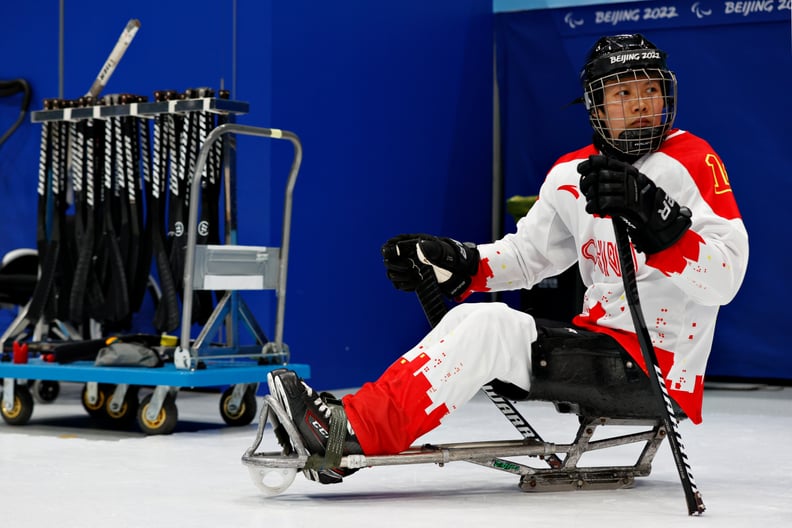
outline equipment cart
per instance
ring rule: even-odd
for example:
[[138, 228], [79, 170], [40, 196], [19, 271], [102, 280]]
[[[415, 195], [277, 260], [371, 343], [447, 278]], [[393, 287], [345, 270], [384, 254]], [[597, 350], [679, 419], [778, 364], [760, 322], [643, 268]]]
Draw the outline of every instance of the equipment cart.
[[[85, 383], [82, 398], [83, 407], [92, 416], [124, 426], [136, 423], [143, 432], [151, 435], [172, 433], [177, 423], [176, 395], [181, 388], [228, 386], [220, 398], [220, 414], [228, 425], [248, 425], [257, 414], [256, 391], [268, 372], [287, 364], [303, 378], [311, 377], [309, 365], [290, 363], [290, 352], [283, 341], [286, 284], [293, 191], [302, 158], [301, 143], [296, 135], [284, 130], [254, 127], [227, 122], [210, 131], [201, 144], [190, 183], [189, 216], [184, 270], [180, 336], [177, 346], [171, 348], [173, 360], [157, 368], [121, 366], [96, 366], [93, 361], [77, 361], [65, 364], [47, 362], [41, 357], [32, 357], [22, 362], [0, 362], [3, 394], [0, 405], [3, 421], [13, 425], [23, 425], [31, 418], [34, 399], [27, 381], [72, 382]], [[236, 245], [235, 176], [229, 165], [230, 154], [224, 158], [223, 176], [226, 193], [225, 245], [198, 244], [198, 212], [202, 173], [212, 149], [231, 150], [227, 142], [217, 145], [226, 133], [285, 140], [293, 143], [294, 155], [286, 185], [281, 247], [244, 246]], [[167, 113], [190, 112], [242, 113], [247, 111], [247, 103], [211, 97], [189, 99], [47, 110], [32, 113], [32, 122], [67, 121], [128, 116], [151, 118]], [[239, 290], [276, 290], [277, 304], [274, 339], [268, 340], [240, 294]], [[195, 339], [191, 338], [193, 291], [210, 290], [225, 292]], [[25, 317], [26, 306], [2, 337], [3, 346], [16, 335]], [[240, 344], [239, 330], [243, 325], [254, 338], [255, 344]], [[141, 389], [149, 393], [139, 400]]]

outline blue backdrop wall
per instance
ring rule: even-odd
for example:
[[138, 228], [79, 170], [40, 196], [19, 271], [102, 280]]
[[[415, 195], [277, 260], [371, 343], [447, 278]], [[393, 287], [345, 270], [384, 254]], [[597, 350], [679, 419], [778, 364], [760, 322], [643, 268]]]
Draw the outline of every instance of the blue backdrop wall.
[[[287, 129], [296, 133], [303, 143], [304, 158], [295, 193], [287, 294], [285, 339], [295, 362], [310, 363], [317, 389], [356, 386], [378, 374], [428, 329], [415, 297], [395, 290], [385, 277], [378, 248], [389, 237], [402, 232], [425, 231], [477, 241], [489, 238], [492, 132], [492, 4], [482, 0], [410, 0], [384, 4], [362, 0], [265, 2], [250, 0], [181, 3], [141, 0], [133, 4], [66, 1], [64, 98], [76, 98], [86, 92], [128, 19], [140, 18], [141, 28], [104, 92], [130, 92], [152, 95], [154, 90], [204, 86], [233, 88], [232, 98], [250, 103], [250, 113], [237, 118], [243, 124]], [[39, 110], [43, 98], [58, 96], [58, 3], [39, 1], [4, 4], [0, 49], [0, 79], [26, 78], [35, 90], [31, 110]], [[292, 154], [289, 143], [242, 137], [238, 140], [239, 242], [243, 244], [280, 245], [283, 190]], [[40, 126], [27, 121], [0, 149], [0, 252], [35, 245], [36, 174]], [[246, 292], [244, 296], [262, 327], [271, 335], [275, 305], [273, 292]], [[19, 98], [0, 99], [0, 127], [12, 123], [18, 112]], [[144, 329], [151, 314], [143, 312], [135, 324]]]
[[534, 194], [557, 156], [590, 142], [591, 134], [583, 107], [566, 105], [581, 94], [577, 75], [589, 48], [602, 34], [641, 32], [669, 54], [669, 63], [679, 78], [678, 126], [706, 138], [723, 158], [750, 237], [751, 253], [747, 276], [737, 299], [722, 309], [708, 372], [712, 376], [792, 380], [792, 361], [786, 340], [786, 305], [792, 291], [780, 250], [787, 221], [784, 214], [792, 185], [790, 178], [792, 132], [786, 119], [792, 114], [792, 101], [785, 94], [792, 81], [792, 59], [790, 41], [790, 4], [788, 0], [760, 2], [646, 2], [501, 13], [496, 14], [497, 62], [501, 109], [505, 195]]
[[[784, 124], [792, 109], [783, 89], [790, 84], [789, 0], [751, 3], [764, 9], [747, 12], [735, 2], [675, 2], [672, 8], [658, 1], [493, 14], [491, 2], [480, 0], [409, 0], [384, 6], [362, 0], [318, 2], [195, 1], [188, 8], [152, 0], [141, 0], [133, 6], [111, 3], [99, 9], [85, 0], [66, 1], [64, 97], [73, 98], [85, 93], [128, 18], [140, 18], [142, 27], [105, 91], [152, 94], [156, 89], [204, 86], [232, 88], [234, 99], [250, 102], [250, 113], [239, 117], [239, 123], [293, 130], [302, 140], [306, 155], [295, 192], [285, 336], [295, 361], [312, 364], [317, 389], [356, 386], [377, 374], [428, 329], [414, 297], [394, 290], [385, 278], [378, 253], [382, 241], [400, 232], [426, 231], [479, 242], [490, 238], [493, 34], [496, 38], [506, 195], [535, 193], [547, 170], [558, 155], [590, 141], [583, 109], [565, 105], [579, 95], [576, 73], [590, 44], [601, 34], [641, 30], [667, 51], [680, 79], [679, 125], [707, 138], [724, 158], [751, 238], [751, 262], [742, 292], [723, 312], [709, 372], [718, 375], [792, 379], [792, 360], [785, 356], [783, 301], [792, 293], [775, 249], [788, 189], [790, 131]], [[33, 110], [40, 108], [42, 98], [58, 96], [58, 11], [51, 1], [15, 2], [3, 7], [4, 31], [0, 33], [0, 80], [24, 78], [33, 86]], [[238, 148], [240, 243], [279, 245], [284, 181], [292, 151], [287, 143], [240, 137]], [[0, 149], [0, 252], [35, 245], [35, 176], [40, 128], [27, 120]], [[274, 321], [274, 296], [264, 292], [244, 294], [268, 334]], [[0, 129], [9, 125], [17, 116], [19, 97], [0, 98]], [[148, 313], [135, 320], [145, 330]]]

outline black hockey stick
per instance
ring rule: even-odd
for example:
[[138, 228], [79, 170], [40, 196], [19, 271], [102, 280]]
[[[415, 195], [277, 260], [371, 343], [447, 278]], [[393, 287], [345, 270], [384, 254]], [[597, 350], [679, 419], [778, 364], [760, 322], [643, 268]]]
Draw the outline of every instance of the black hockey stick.
[[[427, 319], [432, 327], [436, 326], [449, 310], [438, 286], [434, 272], [431, 266], [425, 266], [421, 269], [422, 281], [415, 291], [417, 295]], [[486, 395], [515, 427], [526, 440], [530, 439], [540, 443], [544, 442], [537, 432], [519, 412], [511, 402], [495, 391], [492, 385], [488, 383], [481, 388]], [[556, 454], [551, 454], [544, 458], [551, 468], [558, 468], [562, 466], [562, 461]]]
[[699, 491], [695, 483], [682, 442], [671, 398], [668, 392], [644, 318], [641, 308], [629, 237], [626, 226], [623, 221], [614, 219], [613, 224], [625, 293], [637, 336], [647, 369], [654, 371], [654, 376], [649, 375], [654, 381], [653, 386], [658, 398], [662, 398], [663, 408], [662, 421], [667, 431], [671, 448], [684, 491], [689, 515], [702, 514], [706, 509]]
[[[111, 117], [105, 124], [104, 170], [101, 197], [101, 227], [99, 231], [99, 256], [102, 272], [100, 276], [106, 301], [103, 323], [118, 323], [124, 321], [129, 312], [129, 302], [125, 264], [119, 243], [115, 225], [114, 210], [116, 204], [114, 200], [114, 191], [116, 180], [121, 176], [114, 169], [122, 144], [116, 133], [115, 121], [120, 117]], [[106, 104], [116, 104], [116, 98], [109, 96], [105, 96]]]
[[[168, 133], [166, 143], [171, 161], [169, 179], [168, 212], [167, 235], [166, 240], [172, 276], [180, 279], [184, 274], [184, 262], [186, 242], [186, 226], [185, 211], [189, 210], [187, 190], [186, 160], [189, 149], [189, 133], [185, 134], [191, 123], [190, 116], [169, 113], [165, 116]], [[178, 295], [183, 295], [182, 281], [176, 281]], [[173, 91], [170, 95], [170, 99], [179, 99], [184, 96]]]
[[[167, 180], [168, 134], [168, 128], [165, 114], [158, 114], [155, 119], [154, 126], [153, 159], [150, 185], [147, 190], [147, 225], [146, 229], [150, 238], [151, 249], [162, 294], [156, 309], [152, 323], [158, 332], [165, 332], [172, 331], [179, 326], [179, 311], [177, 287], [171, 270], [165, 242], [163, 222], [165, 207], [165, 189], [164, 184]], [[155, 96], [155, 101], [162, 101], [167, 100], [169, 96], [167, 91], [156, 91]]]
[[[69, 121], [63, 123], [62, 148], [63, 170], [61, 171], [60, 196], [57, 201], [61, 227], [61, 253], [58, 271], [56, 275], [57, 292], [56, 305], [56, 317], [61, 320], [67, 320], [69, 316], [69, 303], [77, 259], [78, 213], [77, 209], [79, 198], [78, 188], [83, 170], [82, 148], [79, 129], [83, 122]], [[75, 108], [80, 105], [80, 101], [75, 99], [62, 101], [62, 108]]]
[[[84, 150], [84, 172], [74, 175], [75, 205], [76, 209], [75, 230], [77, 246], [77, 260], [75, 268], [69, 302], [69, 317], [72, 322], [79, 323], [83, 321], [85, 312], [85, 294], [92, 262], [95, 235], [94, 212], [95, 142], [94, 131], [95, 133], [94, 119], [79, 124], [83, 129], [80, 135], [82, 139], [78, 141], [77, 150]], [[91, 101], [92, 98], [84, 98], [84, 101]]]
[[[66, 174], [66, 147], [68, 124], [64, 121], [56, 121], [52, 130], [53, 134], [51, 143], [52, 157], [49, 202], [50, 200], [48, 238], [49, 242], [44, 257], [45, 264], [49, 263], [53, 266], [49, 275], [49, 286], [47, 290], [47, 297], [43, 306], [42, 316], [44, 321], [48, 322], [59, 317], [59, 288], [62, 283], [61, 278], [63, 269], [65, 237], [63, 235], [65, 226], [63, 201], [64, 197], [62, 192]], [[57, 108], [64, 108], [66, 103], [64, 100], [57, 100]], [[52, 250], [52, 255], [48, 254]]]
[[[171, 173], [169, 224], [170, 260], [174, 277], [181, 277], [184, 273], [184, 266], [186, 231], [186, 211], [189, 211], [190, 188], [197, 159], [197, 154], [207, 133], [205, 126], [198, 111], [192, 111], [180, 117], [181, 133], [178, 138], [178, 170]], [[211, 304], [210, 291], [194, 291], [192, 295], [190, 321], [203, 325], [211, 314], [211, 306], [208, 313], [204, 313], [203, 305], [207, 301]], [[202, 96], [203, 89], [188, 88], [180, 95], [185, 99], [194, 99]], [[179, 294], [183, 296], [183, 286], [180, 282], [177, 286]]]
[[[83, 209], [82, 236], [77, 251], [77, 258], [69, 306], [70, 319], [76, 323], [84, 323], [88, 318], [100, 322], [104, 316], [106, 301], [97, 269], [97, 250], [98, 238], [96, 225], [99, 208], [96, 201], [97, 183], [103, 181], [105, 121], [100, 119], [89, 119], [85, 125], [85, 153], [83, 192]], [[99, 101], [92, 97], [83, 97], [86, 106], [98, 105]]]
[[[123, 174], [120, 175], [125, 184], [126, 193], [121, 196], [120, 202], [122, 211], [126, 213], [125, 220], [121, 222], [120, 234], [125, 250], [125, 257], [128, 286], [128, 293], [130, 301], [130, 316], [140, 305], [138, 299], [142, 300], [143, 292], [137, 289], [140, 283], [138, 275], [148, 275], [148, 270], [142, 270], [138, 268], [140, 256], [141, 235], [140, 180], [140, 160], [137, 133], [137, 118], [131, 115], [122, 117], [121, 121], [123, 144]], [[121, 104], [129, 104], [137, 101], [137, 96], [129, 94], [121, 94]], [[145, 280], [143, 283], [145, 292]]]
[[[136, 271], [130, 293], [131, 308], [133, 312], [139, 311], [146, 293], [151, 267], [152, 252], [150, 243], [151, 237], [147, 230], [146, 211], [144, 203], [150, 208], [150, 204], [144, 196], [144, 187], [150, 186], [151, 178], [151, 155], [149, 137], [149, 127], [147, 118], [134, 118], [132, 130], [133, 165], [138, 173], [135, 178], [136, 189], [134, 193], [137, 198], [135, 206], [139, 233], [138, 261], [135, 267]], [[147, 102], [147, 96], [136, 96], [136, 103]]]
[[[193, 174], [194, 169], [197, 162], [197, 154], [205, 142], [208, 135], [214, 127], [214, 118], [210, 111], [195, 112], [198, 122], [195, 145], [191, 149], [190, 156], [191, 156], [188, 175], [201, 179], [200, 214], [197, 236], [197, 244], [219, 244], [219, 238], [212, 240], [213, 233], [217, 228], [217, 221], [216, 214], [218, 197], [216, 191], [217, 187], [214, 177], [214, 161], [215, 148], [220, 146], [218, 141], [213, 145], [203, 169], [202, 174]], [[203, 325], [208, 321], [214, 311], [212, 292], [207, 290], [200, 290], [193, 293], [193, 322]], [[197, 97], [214, 97], [214, 91], [209, 88], [202, 88], [197, 91]], [[191, 179], [187, 178], [188, 188], [191, 184]]]
[[[126, 314], [117, 321], [121, 327], [126, 328], [131, 314], [130, 293], [130, 276], [134, 271], [129, 267], [131, 259], [130, 255], [132, 250], [129, 202], [127, 195], [127, 177], [126, 146], [124, 130], [124, 123], [129, 116], [112, 117], [110, 120], [113, 124], [114, 160], [114, 177], [112, 183], [112, 192], [111, 196], [113, 228], [124, 272], [125, 282], [125, 292], [127, 299], [127, 307]], [[121, 105], [125, 104], [127, 94], [117, 94], [114, 98], [115, 103]]]
[[[39, 278], [28, 305], [24, 323], [18, 328], [22, 330], [30, 324], [36, 323], [41, 317], [53, 286], [57, 266], [59, 251], [59, 238], [53, 236], [52, 225], [50, 225], [50, 200], [52, 195], [50, 181], [53, 177], [54, 153], [58, 147], [59, 137], [57, 131], [58, 123], [46, 122], [42, 126], [42, 133], [40, 149], [38, 184], [37, 242], [40, 265]], [[54, 100], [45, 100], [44, 105], [45, 109], [54, 109], [56, 104]]]

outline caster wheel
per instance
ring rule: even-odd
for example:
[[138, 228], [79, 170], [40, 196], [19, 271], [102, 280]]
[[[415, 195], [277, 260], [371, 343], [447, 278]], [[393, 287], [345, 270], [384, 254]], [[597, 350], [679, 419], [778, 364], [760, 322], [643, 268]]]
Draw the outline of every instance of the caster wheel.
[[294, 480], [297, 472], [297, 468], [280, 468], [254, 467], [248, 466], [249, 474], [251, 479], [256, 487], [263, 493], [268, 496], [278, 495], [288, 488]]
[[16, 385], [14, 389], [14, 395], [12, 409], [7, 409], [2, 402], [2, 398], [0, 396], [0, 410], [3, 420], [10, 425], [24, 425], [29, 421], [32, 415], [34, 403], [33, 398], [29, 389], [26, 385]]
[[111, 409], [111, 400], [114, 389], [107, 393], [104, 418], [114, 427], [124, 429], [133, 427], [136, 423], [138, 411], [140, 405], [138, 399], [139, 387], [135, 386], [129, 386], [126, 392], [120, 408], [116, 410]]
[[89, 398], [87, 385], [83, 388], [81, 400], [83, 407], [92, 418], [103, 420], [106, 418], [106, 404], [113, 392], [112, 386], [105, 384], [99, 384], [97, 390], [97, 396], [95, 401], [91, 402]]
[[161, 408], [155, 419], [151, 420], [146, 415], [149, 406], [153, 395], [149, 393], [141, 402], [137, 414], [137, 421], [140, 428], [143, 432], [149, 435], [162, 435], [172, 433], [177, 423], [178, 417], [178, 412], [173, 395], [169, 394], [165, 397]]
[[41, 403], [50, 403], [55, 401], [59, 394], [60, 390], [60, 385], [58, 381], [42, 380], [34, 380], [31, 386], [32, 394], [36, 402]]
[[231, 399], [234, 387], [232, 386], [225, 390], [220, 399], [220, 413], [225, 423], [231, 426], [242, 426], [250, 424], [256, 416], [257, 406], [255, 391], [255, 386], [251, 386], [245, 391], [237, 409], [233, 410], [230, 407]]

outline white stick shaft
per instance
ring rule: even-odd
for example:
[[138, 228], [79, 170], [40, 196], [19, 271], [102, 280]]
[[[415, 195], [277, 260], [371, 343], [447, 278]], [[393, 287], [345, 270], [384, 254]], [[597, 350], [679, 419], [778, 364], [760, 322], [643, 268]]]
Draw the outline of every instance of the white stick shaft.
[[106, 85], [110, 77], [123, 56], [140, 27], [140, 21], [136, 19], [131, 19], [127, 24], [121, 35], [100, 71], [97, 77], [87, 93], [86, 96], [98, 97], [99, 94]]

